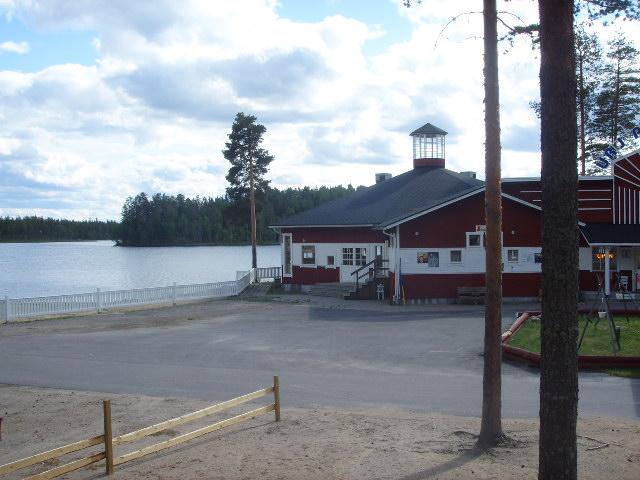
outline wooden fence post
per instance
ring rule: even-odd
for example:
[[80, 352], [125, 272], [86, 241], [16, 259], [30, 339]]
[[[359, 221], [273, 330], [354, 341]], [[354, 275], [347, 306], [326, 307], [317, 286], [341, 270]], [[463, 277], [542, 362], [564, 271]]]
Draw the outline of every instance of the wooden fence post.
[[97, 313], [101, 313], [102, 308], [101, 295], [100, 288], [97, 288], [96, 293], [96, 307]]
[[274, 376], [274, 385], [275, 413], [275, 419], [276, 421], [280, 421], [280, 391], [279, 378], [278, 376]]
[[5, 294], [4, 299], [4, 318], [5, 322], [9, 322], [9, 317], [10, 313], [9, 308], [9, 300], [8, 295]]
[[104, 431], [105, 458], [106, 466], [106, 474], [110, 475], [114, 473], [114, 460], [112, 438], [112, 429], [111, 406], [110, 400], [104, 400], [103, 403]]

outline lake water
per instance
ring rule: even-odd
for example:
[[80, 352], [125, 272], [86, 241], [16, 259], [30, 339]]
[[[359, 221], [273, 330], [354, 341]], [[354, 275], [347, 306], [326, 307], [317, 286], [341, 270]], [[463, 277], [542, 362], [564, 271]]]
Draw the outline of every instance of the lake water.
[[[179, 284], [202, 283], [235, 280], [237, 271], [250, 269], [251, 263], [251, 246], [155, 247], [115, 247], [112, 241], [90, 242], [16, 243], [0, 243], [0, 295], [15, 298], [89, 292], [99, 288], [103, 290], [130, 289], [171, 285], [174, 281]], [[280, 266], [280, 246], [260, 246], [257, 253], [259, 267]]]

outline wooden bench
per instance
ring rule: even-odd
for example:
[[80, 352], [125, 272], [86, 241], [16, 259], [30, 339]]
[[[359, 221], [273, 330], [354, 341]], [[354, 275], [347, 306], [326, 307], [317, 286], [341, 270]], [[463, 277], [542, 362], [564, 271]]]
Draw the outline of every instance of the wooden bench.
[[457, 303], [460, 304], [466, 303], [481, 304], [479, 303], [485, 304], [486, 287], [457, 287]]

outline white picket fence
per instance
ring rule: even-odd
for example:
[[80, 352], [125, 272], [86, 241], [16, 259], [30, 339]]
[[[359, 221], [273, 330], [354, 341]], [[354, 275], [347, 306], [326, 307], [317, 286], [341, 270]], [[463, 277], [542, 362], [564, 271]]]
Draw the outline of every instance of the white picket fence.
[[237, 273], [237, 279], [232, 281], [198, 284], [179, 285], [175, 283], [171, 286], [125, 290], [105, 291], [98, 289], [95, 292], [54, 296], [11, 299], [6, 296], [1, 303], [0, 318], [6, 322], [16, 319], [94, 311], [99, 313], [106, 309], [121, 307], [150, 305], [168, 303], [175, 305], [178, 301], [226, 297], [238, 295], [253, 282], [270, 278], [280, 278], [280, 267], [270, 267], [254, 269]]

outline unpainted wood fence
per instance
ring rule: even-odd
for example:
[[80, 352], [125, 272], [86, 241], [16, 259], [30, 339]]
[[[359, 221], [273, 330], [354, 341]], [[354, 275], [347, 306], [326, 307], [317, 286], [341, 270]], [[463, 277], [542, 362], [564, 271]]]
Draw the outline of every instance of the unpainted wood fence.
[[281, 267], [259, 268], [237, 273], [237, 279], [233, 281], [211, 283], [179, 285], [175, 283], [170, 286], [126, 290], [104, 291], [98, 289], [94, 292], [54, 296], [12, 299], [5, 296], [3, 301], [0, 301], [0, 319], [6, 322], [17, 319], [42, 316], [61, 315], [94, 311], [99, 313], [106, 309], [121, 307], [140, 306], [166, 303], [175, 305], [179, 301], [226, 297], [238, 295], [253, 282], [271, 278], [280, 278]]
[[[99, 435], [8, 463], [0, 466], [0, 475], [4, 475], [50, 460], [54, 459], [98, 445], [104, 445], [104, 451], [83, 457], [26, 478], [28, 480], [46, 480], [58, 477], [105, 459], [105, 470], [108, 475], [114, 473], [114, 467], [180, 444], [204, 435], [238, 423], [252, 419], [274, 411], [276, 421], [280, 421], [280, 390], [279, 377], [274, 375], [274, 381], [272, 386], [187, 414], [146, 427], [138, 430], [114, 437], [112, 431], [111, 405], [110, 400], [103, 401], [104, 434]], [[144, 438], [170, 428], [177, 427], [265, 396], [274, 393], [274, 403], [232, 417], [155, 444], [147, 446], [115, 457], [114, 447]]]

